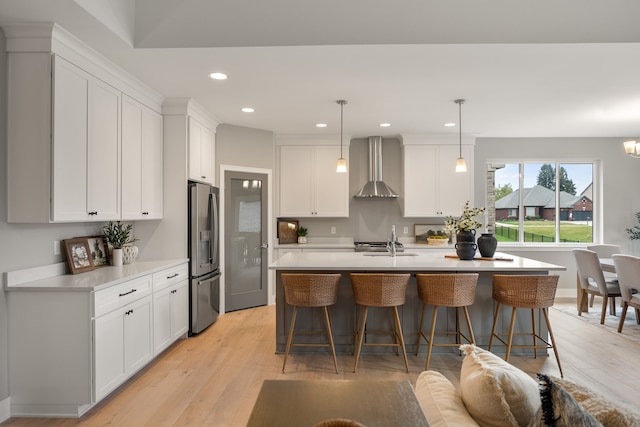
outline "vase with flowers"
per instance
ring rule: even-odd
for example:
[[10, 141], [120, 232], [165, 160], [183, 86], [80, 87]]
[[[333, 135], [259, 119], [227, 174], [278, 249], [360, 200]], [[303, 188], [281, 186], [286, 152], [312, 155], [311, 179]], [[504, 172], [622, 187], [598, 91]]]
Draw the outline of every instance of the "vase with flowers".
[[471, 208], [468, 200], [463, 207], [462, 214], [458, 217], [449, 216], [445, 222], [445, 229], [456, 234], [456, 251], [460, 259], [470, 260], [474, 257], [477, 247], [475, 240], [476, 230], [483, 225], [475, 217], [484, 213], [486, 208]]

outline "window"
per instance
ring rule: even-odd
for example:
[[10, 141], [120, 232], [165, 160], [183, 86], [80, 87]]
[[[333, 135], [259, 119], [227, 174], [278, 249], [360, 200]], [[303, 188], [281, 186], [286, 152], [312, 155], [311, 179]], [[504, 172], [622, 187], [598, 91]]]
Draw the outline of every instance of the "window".
[[489, 164], [487, 216], [495, 219], [495, 234], [498, 240], [504, 242], [537, 243], [594, 242], [594, 211], [596, 213], [593, 187], [595, 163], [549, 162], [520, 162], [514, 163]]

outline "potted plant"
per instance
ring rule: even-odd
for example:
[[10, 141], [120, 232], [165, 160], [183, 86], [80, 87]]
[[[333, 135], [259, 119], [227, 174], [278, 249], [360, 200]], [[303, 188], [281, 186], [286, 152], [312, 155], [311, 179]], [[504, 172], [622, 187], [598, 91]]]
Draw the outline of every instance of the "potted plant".
[[455, 217], [449, 216], [445, 222], [445, 229], [456, 233], [456, 251], [460, 259], [468, 260], [473, 259], [477, 246], [475, 240], [476, 230], [483, 224], [476, 220], [477, 216], [485, 212], [485, 208], [471, 208], [469, 200], [464, 205], [461, 217]]
[[636, 255], [640, 254], [640, 212], [636, 212], [635, 215], [637, 222], [637, 224], [631, 228], [626, 228], [626, 231], [630, 240], [632, 241], [632, 249], [634, 254]]
[[[106, 238], [108, 243], [112, 248], [112, 265], [119, 266], [130, 263], [134, 260], [138, 252], [138, 248], [131, 244], [138, 240], [133, 234], [133, 224], [124, 225], [119, 221], [116, 222], [110, 221], [107, 225], [103, 226], [102, 232]], [[126, 247], [127, 254], [124, 257], [124, 251]]]
[[308, 230], [306, 227], [302, 226], [300, 226], [297, 231], [298, 237], [298, 242], [299, 244], [303, 244], [307, 243], [307, 238]]

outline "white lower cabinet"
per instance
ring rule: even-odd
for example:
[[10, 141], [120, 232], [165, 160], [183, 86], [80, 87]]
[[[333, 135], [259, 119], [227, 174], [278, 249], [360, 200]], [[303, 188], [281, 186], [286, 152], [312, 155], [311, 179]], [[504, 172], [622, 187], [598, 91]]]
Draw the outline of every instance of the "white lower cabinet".
[[188, 268], [185, 262], [142, 275], [134, 269], [135, 278], [122, 281], [121, 274], [114, 274], [119, 283], [94, 291], [90, 289], [78, 290], [78, 280], [82, 279], [91, 282], [97, 287], [106, 281], [114, 280], [114, 275], [101, 275], [100, 270], [73, 276], [68, 288], [58, 286], [52, 291], [46, 284], [22, 290], [10, 290], [7, 294], [8, 307], [9, 363], [9, 376], [12, 416], [79, 417], [146, 365], [160, 352], [186, 333], [188, 326]]
[[153, 316], [154, 332], [154, 356], [157, 355], [188, 331], [188, 268], [185, 266], [173, 269], [170, 269], [154, 274]]
[[150, 295], [95, 319], [95, 400], [99, 401], [123, 382], [128, 377], [144, 366], [153, 357], [152, 346], [152, 298]]

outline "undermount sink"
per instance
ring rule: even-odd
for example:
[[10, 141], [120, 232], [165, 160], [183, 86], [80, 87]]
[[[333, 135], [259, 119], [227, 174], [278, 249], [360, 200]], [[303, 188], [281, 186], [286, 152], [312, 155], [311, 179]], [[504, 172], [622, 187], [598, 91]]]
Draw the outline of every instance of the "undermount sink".
[[[364, 253], [364, 256], [370, 256], [374, 257], [375, 256], [392, 257], [391, 253], [385, 252], [371, 252], [369, 253]], [[420, 255], [418, 253], [410, 252], [397, 252], [396, 255], [397, 257], [410, 256], [416, 256]]]

